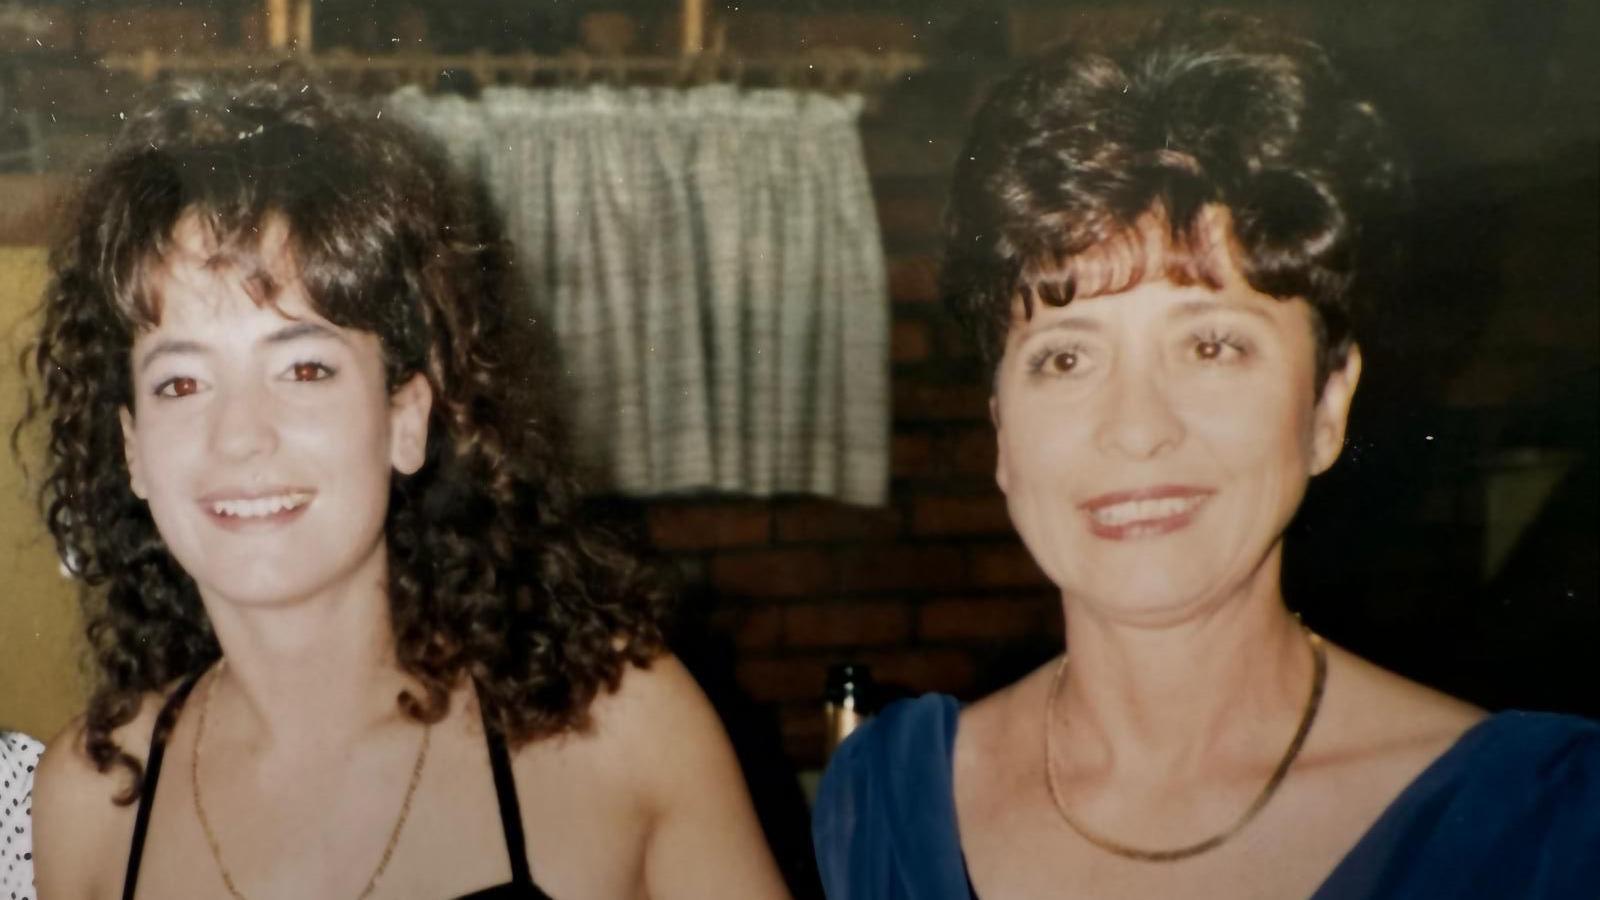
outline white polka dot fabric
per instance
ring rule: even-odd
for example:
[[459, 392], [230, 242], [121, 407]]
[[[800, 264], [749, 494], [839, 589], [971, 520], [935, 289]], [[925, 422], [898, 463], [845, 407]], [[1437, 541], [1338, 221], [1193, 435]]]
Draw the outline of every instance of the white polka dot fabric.
[[0, 732], [0, 900], [35, 900], [33, 873], [31, 829], [31, 790], [34, 772], [43, 749], [42, 745], [23, 734], [12, 732]]

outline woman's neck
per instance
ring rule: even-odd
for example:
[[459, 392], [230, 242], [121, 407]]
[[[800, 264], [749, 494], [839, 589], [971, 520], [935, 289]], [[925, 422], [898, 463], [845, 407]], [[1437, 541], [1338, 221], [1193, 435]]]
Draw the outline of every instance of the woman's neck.
[[1070, 658], [1058, 695], [1049, 699], [1052, 721], [1059, 731], [1065, 758], [1113, 777], [1136, 772], [1142, 778], [1184, 777], [1218, 765], [1277, 755], [1303, 712], [1312, 680], [1313, 658], [1304, 629], [1284, 607], [1274, 579], [1269, 588], [1258, 588], [1164, 626], [1128, 625], [1067, 600], [1065, 605]]
[[217, 597], [207, 597], [206, 606], [223, 652], [224, 662], [213, 675], [212, 701], [243, 733], [253, 733], [256, 745], [269, 751], [277, 747], [326, 746], [347, 741], [363, 731], [396, 715], [398, 693], [416, 684], [396, 667], [386, 584], [386, 556], [382, 548], [337, 586], [318, 594], [271, 606], [244, 607]]

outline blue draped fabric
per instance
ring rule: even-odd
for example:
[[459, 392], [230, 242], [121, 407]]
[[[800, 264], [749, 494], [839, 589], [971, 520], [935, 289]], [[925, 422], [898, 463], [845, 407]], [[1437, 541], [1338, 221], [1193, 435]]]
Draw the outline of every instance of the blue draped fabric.
[[[1600, 724], [1567, 716], [1505, 711], [1473, 726], [1398, 796], [1325, 881], [1311, 900], [1597, 900], [1600, 896]], [[932, 695], [892, 705], [840, 747], [823, 779], [812, 823], [820, 872], [830, 900], [973, 900], [960, 846], [952, 788], [951, 763], [960, 705], [948, 696]]]
[[838, 748], [825, 773], [813, 812], [813, 838], [825, 890], [830, 900], [971, 900], [957, 829], [951, 765], [959, 706], [951, 696], [929, 694], [920, 699], [891, 704]]

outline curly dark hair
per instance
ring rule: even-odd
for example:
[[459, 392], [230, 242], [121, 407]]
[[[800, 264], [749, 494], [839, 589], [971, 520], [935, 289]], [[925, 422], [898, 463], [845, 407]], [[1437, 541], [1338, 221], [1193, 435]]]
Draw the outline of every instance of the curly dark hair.
[[182, 85], [130, 120], [105, 160], [88, 175], [67, 231], [54, 249], [41, 330], [24, 363], [39, 380], [25, 421], [48, 418], [48, 449], [39, 502], [61, 557], [82, 582], [88, 639], [98, 677], [86, 712], [86, 751], [101, 771], [125, 765], [135, 776], [121, 803], [137, 798], [141, 765], [112, 739], [113, 730], [134, 718], [145, 695], [207, 668], [221, 653], [194, 584], [167, 550], [146, 505], [130, 491], [117, 410], [132, 405], [130, 348], [137, 333], [159, 321], [160, 299], [149, 286], [181, 218], [192, 217], [209, 229], [224, 262], [244, 267], [257, 302], [269, 302], [277, 289], [258, 257], [259, 228], [272, 218], [288, 225], [291, 256], [317, 312], [338, 325], [378, 335], [391, 389], [422, 372], [434, 394], [425, 464], [414, 476], [392, 478], [386, 524], [391, 619], [398, 665], [423, 686], [422, 696], [400, 695], [399, 706], [417, 721], [436, 721], [448, 710], [448, 690], [470, 677], [491, 723], [517, 743], [585, 725], [593, 697], [616, 686], [628, 665], [646, 665], [662, 651], [669, 594], [655, 571], [626, 552], [613, 534], [578, 522], [578, 491], [556, 454], [525, 337], [508, 296], [509, 254], [474, 192], [451, 178], [437, 149], [375, 110], [319, 92], [258, 83], [235, 90]]
[[[1063, 46], [1046, 54], [1000, 83], [985, 100], [956, 169], [947, 221], [942, 290], [957, 316], [975, 332], [986, 362], [998, 360], [1018, 297], [1027, 316], [1036, 299], [1059, 306], [1079, 297], [1121, 292], [1153, 272], [1180, 284], [1221, 285], [1205, 209], [1225, 207], [1234, 257], [1250, 286], [1276, 298], [1304, 297], [1315, 311], [1319, 387], [1348, 353], [1358, 245], [1370, 244], [1373, 220], [1398, 211], [1407, 183], [1393, 141], [1371, 104], [1353, 96], [1321, 47], [1245, 15], [1212, 13], [1168, 17], [1122, 47]], [[1153, 260], [1145, 232], [1154, 227], [1164, 243]]]

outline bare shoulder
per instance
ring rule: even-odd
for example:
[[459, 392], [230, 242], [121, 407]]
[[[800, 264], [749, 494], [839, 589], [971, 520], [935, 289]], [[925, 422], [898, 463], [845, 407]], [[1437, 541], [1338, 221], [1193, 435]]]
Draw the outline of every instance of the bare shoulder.
[[[130, 787], [131, 772], [117, 765], [102, 773], [87, 753], [85, 718], [79, 715], [50, 740], [36, 772], [33, 794], [35, 874], [42, 896], [70, 898], [113, 896], [126, 862], [135, 806], [117, 804], [116, 799]], [[145, 697], [136, 716], [112, 734], [122, 750], [142, 762], [148, 757], [151, 732], [164, 698], [154, 692]]]
[[[106, 813], [117, 807], [113, 800], [130, 786], [127, 768], [114, 767], [104, 772], [100, 771], [88, 754], [86, 742], [86, 718], [80, 714], [49, 741], [36, 773], [35, 796], [36, 815], [49, 816], [58, 808], [78, 811], [84, 814], [72, 816], [72, 827], [88, 826], [107, 818]], [[143, 763], [148, 757], [151, 733], [162, 702], [160, 695], [152, 694], [145, 699], [134, 719], [115, 730], [113, 736], [121, 750]]]
[[1037, 723], [1039, 713], [1043, 710], [1050, 684], [1061, 659], [1057, 656], [1010, 684], [962, 708], [959, 721], [958, 742], [965, 736], [978, 745], [1010, 745], [1018, 736], [1018, 730]]
[[1339, 647], [1329, 645], [1330, 672], [1323, 714], [1326, 720], [1339, 726], [1325, 731], [1343, 736], [1337, 745], [1328, 749], [1339, 755], [1397, 758], [1428, 762], [1452, 745], [1462, 734], [1486, 716], [1485, 710], [1382, 668]]
[[961, 709], [954, 749], [953, 770], [958, 793], [966, 797], [1003, 795], [1006, 787], [996, 781], [1016, 773], [1033, 770], [1022, 759], [1037, 748], [1043, 734], [1039, 729], [1050, 683], [1058, 664], [1059, 656], [1037, 668], [1017, 681]]
[[597, 697], [590, 709], [590, 727], [583, 732], [528, 745], [515, 765], [527, 765], [530, 777], [538, 777], [538, 771], [580, 774], [590, 787], [589, 800], [601, 795], [610, 798], [610, 808], [628, 811], [608, 828], [611, 847], [621, 845], [618, 833], [638, 833], [643, 894], [665, 900], [680, 898], [780, 898], [786, 896], [745, 789], [740, 767], [718, 716], [693, 677], [675, 657], [666, 654], [645, 666], [629, 667], [615, 690]]
[[609, 726], [614, 729], [647, 728], [664, 721], [669, 722], [681, 715], [715, 715], [694, 678], [675, 656], [666, 653], [644, 666], [632, 666], [626, 670], [616, 690], [597, 697], [591, 712], [602, 728]]
[[699, 766], [720, 764], [727, 745], [719, 718], [692, 676], [674, 656], [664, 654], [646, 666], [628, 666], [615, 690], [602, 692], [592, 701], [586, 728], [526, 744], [517, 752], [513, 764], [521, 781], [524, 774], [533, 777], [551, 765], [576, 777], [580, 773], [608, 793], [627, 795], [638, 800], [655, 801], [659, 790], [673, 786]]
[[720, 764], [727, 745], [721, 721], [695, 679], [676, 657], [667, 653], [644, 667], [629, 666], [616, 690], [598, 696], [590, 710], [595, 742], [626, 760], [627, 768], [643, 778], [650, 787], [660, 787], [662, 782], [678, 783], [678, 776], [708, 764]]

